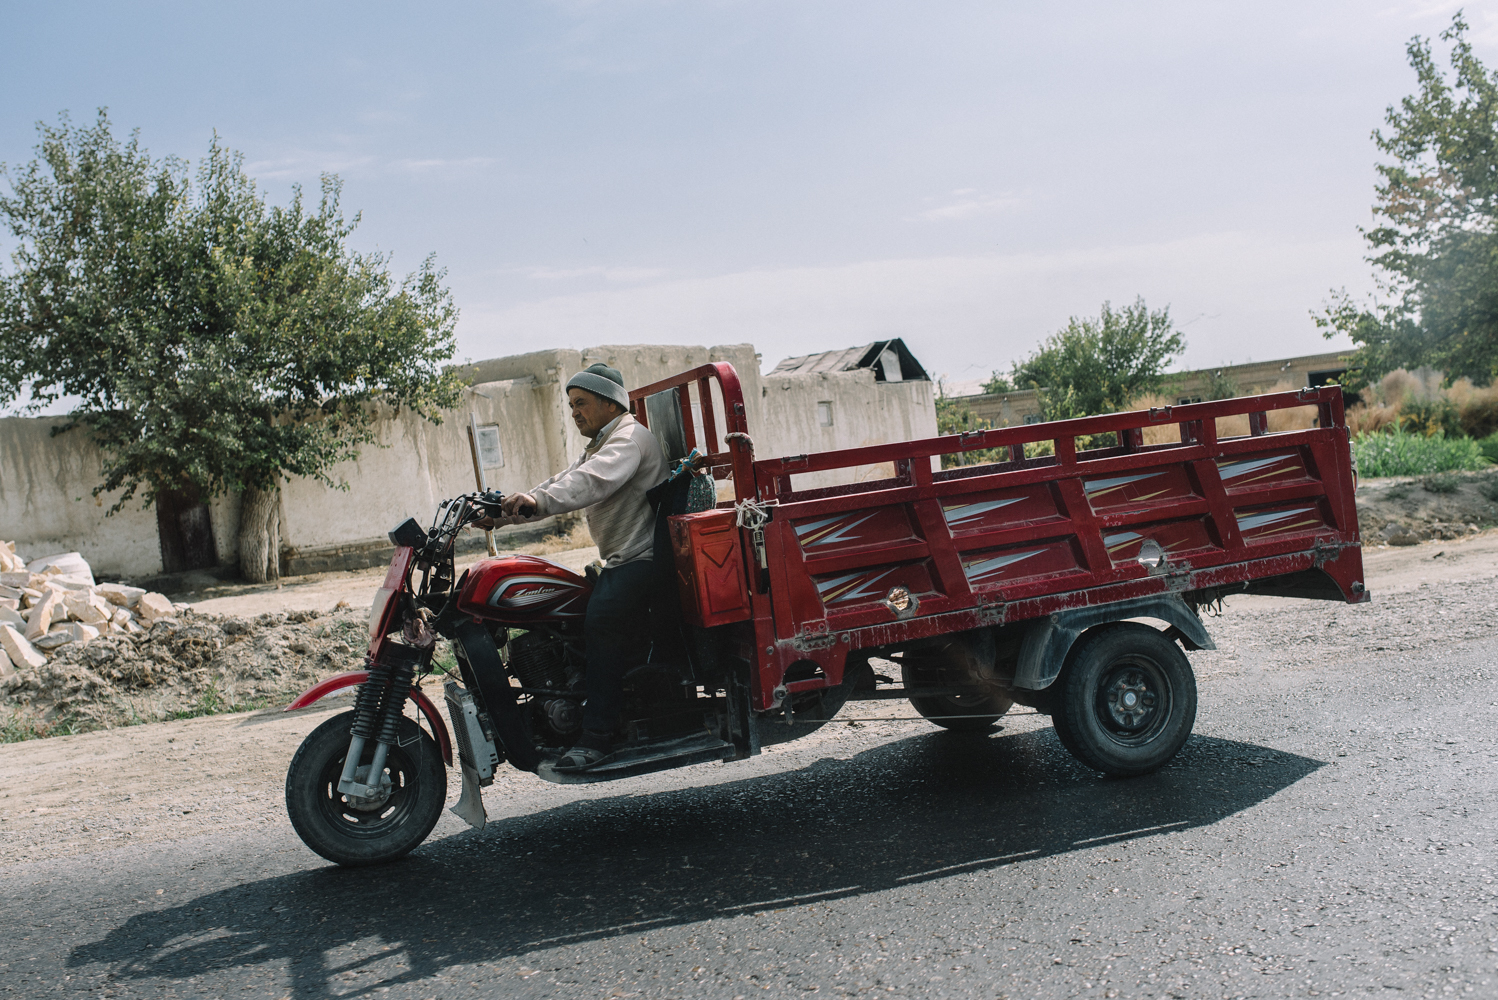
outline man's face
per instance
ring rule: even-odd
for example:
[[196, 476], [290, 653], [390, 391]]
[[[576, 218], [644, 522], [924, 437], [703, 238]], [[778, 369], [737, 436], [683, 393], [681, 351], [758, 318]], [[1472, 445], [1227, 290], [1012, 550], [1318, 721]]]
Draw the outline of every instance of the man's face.
[[573, 420], [579, 431], [584, 437], [591, 438], [608, 423], [624, 412], [618, 405], [586, 390], [574, 387], [568, 390], [568, 398]]

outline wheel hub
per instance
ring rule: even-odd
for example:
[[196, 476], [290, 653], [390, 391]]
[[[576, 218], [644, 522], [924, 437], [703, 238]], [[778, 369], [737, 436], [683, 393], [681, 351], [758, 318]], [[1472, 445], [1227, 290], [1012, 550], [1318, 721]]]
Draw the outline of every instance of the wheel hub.
[[1156, 693], [1152, 690], [1143, 672], [1136, 670], [1125, 670], [1115, 676], [1104, 692], [1104, 704], [1107, 712], [1118, 727], [1127, 730], [1135, 730], [1143, 727], [1156, 708], [1158, 701]]
[[[388, 772], [380, 775], [379, 789], [375, 794], [368, 796], [342, 796], [345, 806], [360, 812], [376, 812], [382, 809], [390, 798], [393, 790], [393, 782]], [[367, 786], [369, 782], [369, 765], [362, 765], [356, 769], [354, 781]]]

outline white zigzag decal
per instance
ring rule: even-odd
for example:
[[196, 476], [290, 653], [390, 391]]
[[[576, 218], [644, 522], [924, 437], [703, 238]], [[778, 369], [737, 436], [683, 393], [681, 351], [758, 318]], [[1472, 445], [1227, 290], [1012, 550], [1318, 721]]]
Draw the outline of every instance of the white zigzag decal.
[[944, 516], [949, 526], [979, 517], [991, 511], [1019, 501], [1022, 497], [1009, 499], [956, 505], [943, 508]]
[[[869, 514], [822, 537], [818, 537], [802, 543], [803, 548], [848, 540], [857, 540], [846, 538], [847, 532], [875, 516], [875, 514]], [[799, 539], [816, 530], [835, 523], [847, 515], [837, 515], [829, 518], [794, 526]]]
[[1004, 567], [1039, 554], [1045, 550], [1041, 549], [1023, 553], [1010, 554], [964, 564], [965, 573], [971, 583]]

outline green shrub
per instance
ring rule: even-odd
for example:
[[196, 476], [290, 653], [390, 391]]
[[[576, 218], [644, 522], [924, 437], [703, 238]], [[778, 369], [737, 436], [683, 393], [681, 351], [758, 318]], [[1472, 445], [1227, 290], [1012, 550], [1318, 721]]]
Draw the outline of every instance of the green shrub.
[[1449, 438], [1462, 437], [1464, 433], [1461, 427], [1458, 410], [1454, 402], [1443, 395], [1432, 399], [1417, 399], [1411, 396], [1405, 398], [1400, 408], [1399, 423], [1401, 428], [1424, 436], [1443, 435]]
[[1483, 456], [1493, 463], [1498, 463], [1498, 433], [1495, 433], [1481, 439], [1478, 443]]
[[1477, 442], [1470, 438], [1450, 438], [1409, 433], [1401, 429], [1389, 432], [1360, 435], [1353, 441], [1359, 475], [1369, 478], [1396, 476], [1428, 476], [1449, 471], [1472, 471], [1484, 468], [1489, 464]]
[[1460, 481], [1458, 477], [1450, 473], [1443, 473], [1425, 478], [1422, 483], [1424, 489], [1428, 492], [1439, 494], [1454, 494], [1459, 489]]

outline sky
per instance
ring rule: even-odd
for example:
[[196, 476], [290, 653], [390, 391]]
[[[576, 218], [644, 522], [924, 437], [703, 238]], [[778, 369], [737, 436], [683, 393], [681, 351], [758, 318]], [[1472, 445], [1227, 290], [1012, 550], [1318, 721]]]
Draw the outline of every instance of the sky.
[[[68, 112], [81, 124], [106, 106], [119, 135], [135, 128], [152, 154], [201, 158], [214, 133], [238, 152], [273, 202], [338, 173], [346, 210], [363, 212], [355, 246], [385, 252], [402, 274], [435, 253], [460, 307], [459, 358], [476, 360], [550, 347], [629, 343], [755, 343], [767, 369], [782, 358], [900, 335], [933, 375], [964, 382], [1006, 370], [1069, 319], [1142, 296], [1151, 308], [1168, 307], [1190, 344], [1176, 367], [1194, 368], [1347, 348], [1322, 339], [1310, 316], [1336, 287], [1363, 294], [1373, 287], [1358, 227], [1370, 224], [1377, 154], [1370, 137], [1388, 107], [1415, 88], [1403, 49], [1413, 35], [1437, 36], [1459, 5], [1433, 2], [1046, 3], [852, 0], [524, 0], [481, 4], [4, 3], [0, 98], [0, 160], [15, 166], [34, 157], [35, 123]], [[1479, 57], [1498, 67], [1498, 4], [1465, 4]]]

